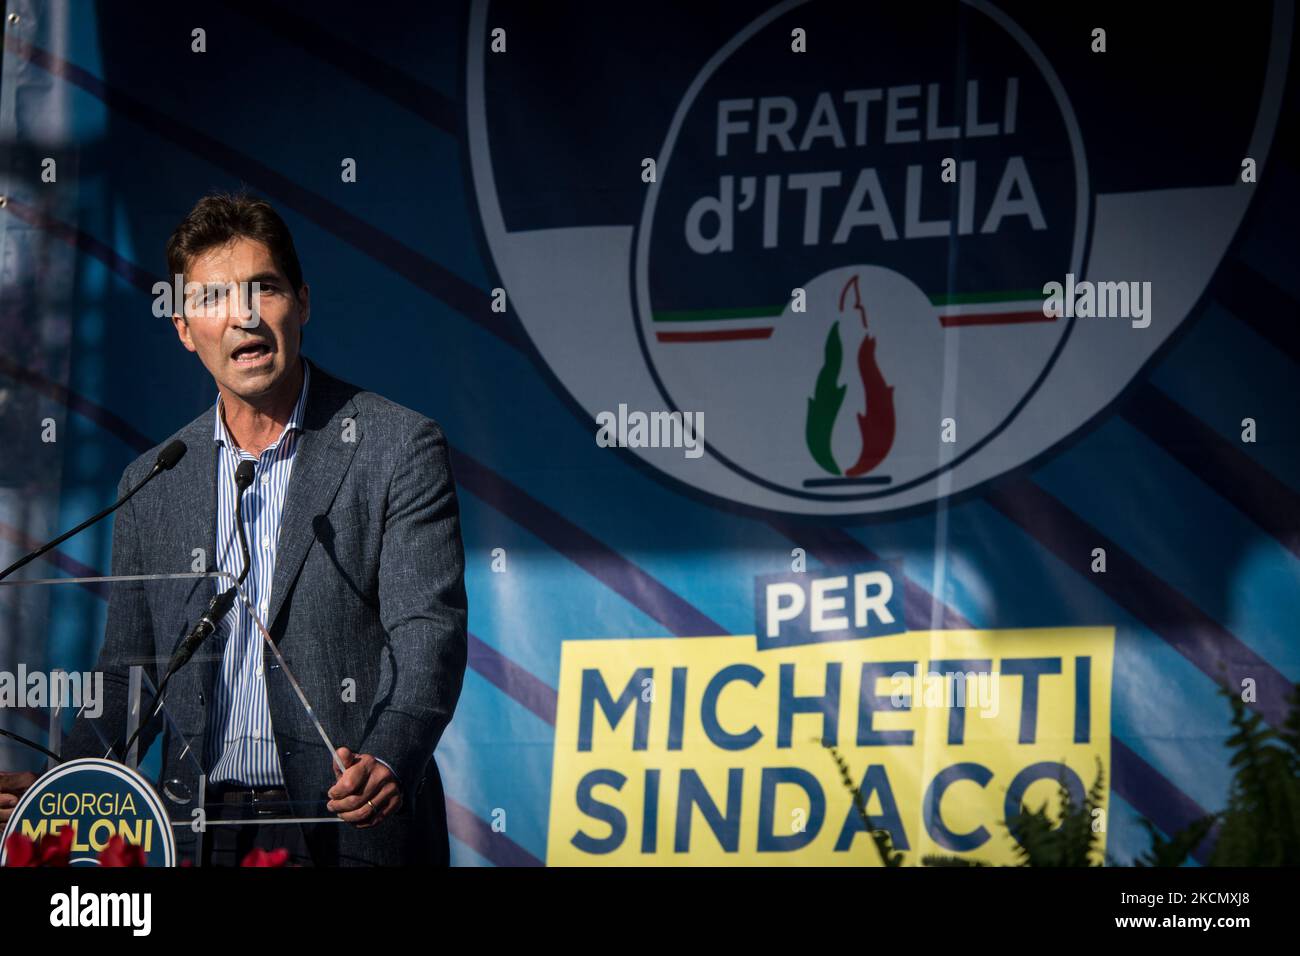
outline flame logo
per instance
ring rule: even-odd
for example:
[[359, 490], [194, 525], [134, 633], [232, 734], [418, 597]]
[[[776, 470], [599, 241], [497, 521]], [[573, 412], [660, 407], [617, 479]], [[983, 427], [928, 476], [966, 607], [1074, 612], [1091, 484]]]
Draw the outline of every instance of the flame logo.
[[[861, 441], [860, 451], [856, 463], [842, 471], [834, 457], [831, 442], [834, 426], [842, 407], [847, 386], [838, 384], [843, 358], [838, 319], [830, 328], [824, 346], [824, 359], [808, 403], [805, 432], [806, 444], [815, 462], [829, 474], [855, 477], [867, 474], [884, 460], [893, 444], [896, 426], [893, 393], [894, 389], [885, 379], [875, 360], [876, 339], [869, 335], [864, 336], [858, 350], [857, 365], [864, 392], [864, 410], [856, 415]], [[852, 294], [847, 308], [857, 311], [864, 330], [868, 328], [867, 314], [861, 300], [858, 275], [854, 275], [844, 286], [839, 297], [840, 314], [846, 313], [846, 302]]]

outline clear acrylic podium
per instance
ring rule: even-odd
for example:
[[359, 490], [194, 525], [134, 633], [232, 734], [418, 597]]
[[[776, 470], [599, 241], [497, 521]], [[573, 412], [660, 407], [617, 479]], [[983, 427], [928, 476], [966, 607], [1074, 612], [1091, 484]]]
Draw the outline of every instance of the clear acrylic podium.
[[[286, 801], [256, 815], [223, 820], [208, 781], [209, 758], [208, 721], [226, 719], [211, 707], [233, 616], [246, 615], [262, 645], [258, 652], [289, 684], [305, 718], [324, 745], [322, 760], [333, 757], [336, 749], [256, 610], [228, 571], [64, 578], [12, 577], [0, 582], [0, 669], [13, 673], [17, 707], [0, 707], [0, 726], [45, 750], [45, 770], [74, 757], [106, 757], [140, 771], [150, 781], [168, 812], [180, 857], [200, 866], [209, 829], [217, 826], [289, 824], [342, 824], [338, 817], [325, 811], [323, 798]], [[221, 625], [172, 676], [160, 705], [156, 695], [174, 649], [195, 625], [214, 594], [235, 586], [234, 607]], [[1, 770], [33, 769], [35, 749], [0, 735]], [[151, 608], [185, 608], [160, 636]], [[148, 628], [133, 626], [144, 619]]]

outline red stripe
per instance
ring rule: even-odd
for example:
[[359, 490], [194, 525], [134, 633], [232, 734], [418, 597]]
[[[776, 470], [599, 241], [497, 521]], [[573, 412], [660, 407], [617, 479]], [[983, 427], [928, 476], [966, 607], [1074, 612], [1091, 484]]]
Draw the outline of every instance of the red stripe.
[[691, 342], [766, 339], [772, 335], [773, 327], [752, 329], [703, 331], [693, 332], [657, 332], [657, 339], [662, 342]]
[[1057, 320], [1055, 316], [1045, 316], [1039, 310], [1031, 312], [970, 314], [940, 315], [940, 321], [944, 327], [985, 325], [1017, 324], [1033, 322], [1049, 322]]

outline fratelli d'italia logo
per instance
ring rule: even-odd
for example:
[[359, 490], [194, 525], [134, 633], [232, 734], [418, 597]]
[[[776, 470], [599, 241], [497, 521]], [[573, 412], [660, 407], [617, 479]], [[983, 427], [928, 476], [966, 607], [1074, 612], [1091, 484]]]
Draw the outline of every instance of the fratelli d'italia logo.
[[[1069, 104], [1055, 94], [1044, 66], [994, 19], [969, 7], [945, 29], [918, 13], [884, 12], [872, 37], [838, 31], [835, 4], [807, 4], [758, 25], [699, 78], [670, 129], [638, 230], [632, 277], [640, 343], [663, 402], [671, 408], [703, 407], [710, 426], [708, 449], [716, 460], [750, 483], [792, 498], [837, 504], [884, 498], [933, 479], [990, 440], [1025, 403], [1049, 369], [1072, 323], [1043, 316], [1038, 277], [1081, 270], [1087, 212], [1087, 166], [1071, 135]], [[773, 71], [764, 68], [797, 25], [819, 38], [819, 56]], [[899, 65], [894, 48], [927, 52], [918, 62], [956, 62], [960, 45], [968, 61], [966, 79]], [[955, 402], [962, 406], [962, 445], [942, 450], [938, 425]]]
[[[556, 95], [529, 50], [494, 58], [485, 53], [496, 6], [480, 0], [472, 9], [468, 53], [469, 142], [479, 210], [495, 267], [529, 336], [556, 378], [591, 415], [616, 407], [704, 415], [709, 426], [701, 457], [629, 449], [676, 480], [710, 495], [770, 510], [809, 514], [881, 513], [919, 505], [978, 484], [1043, 453], [1104, 409], [1188, 314], [1251, 199], [1206, 158], [1186, 157], [1176, 185], [1157, 159], [1108, 147], [1090, 164], [1089, 138], [1112, 143], [1110, 123], [1150, 126], [1131, 101], [1098, 102], [1112, 88], [1079, 82], [1069, 89], [1055, 66], [1079, 38], [1034, 35], [986, 0], [847, 9], [828, 0], [789, 0], [744, 23], [719, 49], [663, 66], [658, 88], [681, 91], [672, 111], [602, 112], [599, 92], [549, 121], [547, 138], [525, 135]], [[1148, 328], [1043, 309], [1045, 284], [1068, 278], [1150, 282], [1156, 304]], [[1230, 101], [1260, 104], [1250, 139], [1223, 147], [1234, 156], [1267, 153], [1286, 49], [1273, 43], [1263, 85], [1244, 77]], [[678, 28], [670, 19], [609, 39], [608, 82], [636, 84], [630, 67]], [[582, 110], [597, 114], [608, 150], [569, 147], [590, 141]], [[610, 156], [646, 156], [625, 181], [609, 171]], [[1237, 43], [1249, 50], [1260, 42], [1254, 26], [1242, 25]], [[586, 88], [569, 78], [554, 81], [568, 94]]]

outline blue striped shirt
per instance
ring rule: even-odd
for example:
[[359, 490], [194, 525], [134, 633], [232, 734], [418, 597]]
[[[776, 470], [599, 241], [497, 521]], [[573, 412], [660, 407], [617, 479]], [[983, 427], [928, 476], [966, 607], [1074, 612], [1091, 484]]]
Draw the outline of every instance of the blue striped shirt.
[[[300, 434], [310, 379], [310, 365], [303, 360], [302, 391], [281, 436], [256, 457], [239, 448], [226, 428], [220, 395], [218, 399], [213, 441], [217, 442], [217, 567], [238, 576], [244, 563], [235, 524], [236, 470], [242, 460], [255, 461], [254, 479], [243, 495], [242, 511], [250, 558], [250, 570], [241, 588], [265, 625], [270, 600], [281, 517]], [[283, 775], [276, 749], [263, 671], [264, 640], [239, 599], [223, 621], [221, 631], [225, 639], [220, 673], [207, 726], [206, 748], [209, 784], [226, 783], [250, 787], [283, 786]]]

